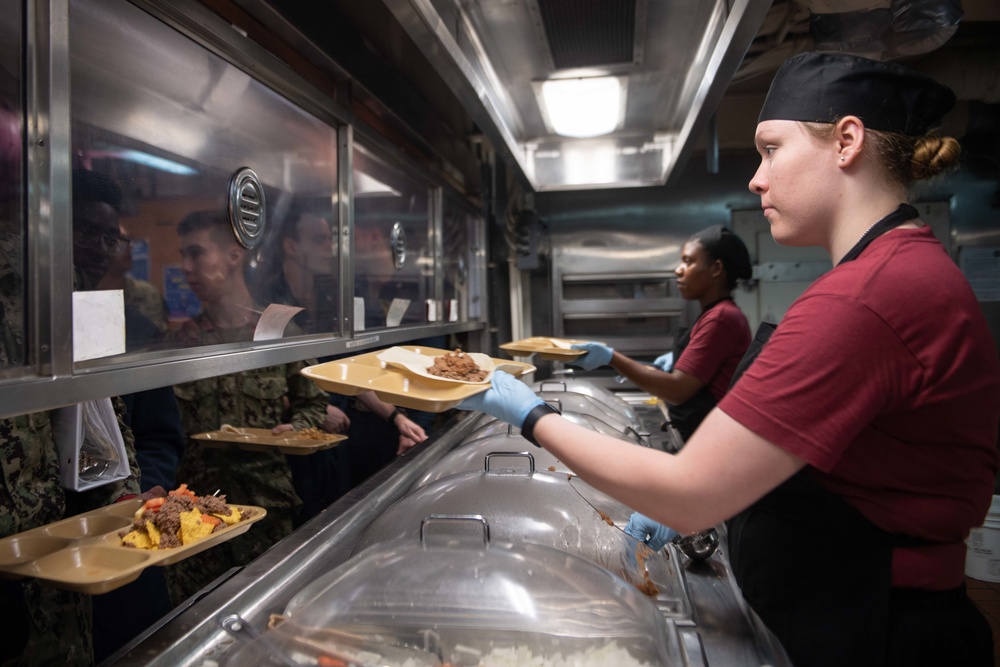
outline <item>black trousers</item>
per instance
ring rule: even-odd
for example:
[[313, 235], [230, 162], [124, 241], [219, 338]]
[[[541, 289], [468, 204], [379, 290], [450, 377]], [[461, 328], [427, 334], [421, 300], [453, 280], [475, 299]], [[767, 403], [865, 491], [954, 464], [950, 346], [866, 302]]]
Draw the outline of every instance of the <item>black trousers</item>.
[[888, 662], [889, 667], [992, 667], [994, 663], [992, 631], [988, 622], [968, 596], [963, 585], [957, 589], [941, 592], [910, 589], [892, 589], [890, 595]]

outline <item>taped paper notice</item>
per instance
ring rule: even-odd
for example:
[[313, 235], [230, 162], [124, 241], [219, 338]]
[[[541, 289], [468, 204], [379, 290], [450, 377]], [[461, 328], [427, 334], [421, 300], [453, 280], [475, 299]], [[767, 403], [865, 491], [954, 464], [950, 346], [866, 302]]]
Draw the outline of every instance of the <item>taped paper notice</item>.
[[411, 302], [407, 299], [403, 299], [393, 298], [386, 317], [386, 327], [398, 327], [402, 321], [403, 317]]
[[125, 338], [124, 301], [122, 290], [98, 290], [98, 291], [73, 292], [73, 339], [74, 361], [80, 361], [122, 354], [126, 351]]
[[260, 341], [281, 338], [288, 323], [293, 317], [304, 309], [299, 307], [271, 303], [263, 312], [254, 331], [253, 341]]
[[365, 331], [365, 301], [363, 297], [354, 297], [354, 331]]

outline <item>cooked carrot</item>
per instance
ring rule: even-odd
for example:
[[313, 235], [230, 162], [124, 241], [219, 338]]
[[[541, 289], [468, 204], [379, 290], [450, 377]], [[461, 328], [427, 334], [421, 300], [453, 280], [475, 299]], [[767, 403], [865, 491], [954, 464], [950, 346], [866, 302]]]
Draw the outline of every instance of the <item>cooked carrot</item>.
[[144, 510], [158, 511], [159, 509], [164, 503], [166, 499], [165, 497], [160, 497], [156, 498], [153, 498], [146, 501], [142, 508]]
[[317, 667], [348, 667], [348, 664], [342, 660], [321, 654], [317, 659]]

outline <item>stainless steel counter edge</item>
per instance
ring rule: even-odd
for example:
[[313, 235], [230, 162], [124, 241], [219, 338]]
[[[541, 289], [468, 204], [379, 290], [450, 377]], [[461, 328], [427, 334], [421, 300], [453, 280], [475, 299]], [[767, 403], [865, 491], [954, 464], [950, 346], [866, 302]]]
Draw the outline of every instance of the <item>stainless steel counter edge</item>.
[[227, 615], [237, 613], [257, 629], [264, 629], [270, 614], [282, 612], [287, 602], [303, 585], [347, 560], [365, 527], [377, 516], [406, 492], [421, 474], [450, 450], [474, 427], [479, 413], [460, 413], [426, 441], [392, 463], [225, 581], [215, 584], [215, 589], [200, 592], [200, 599], [183, 604], [160, 623], [102, 665], [198, 666], [207, 661], [220, 660], [236, 641], [220, 628], [219, 622]]

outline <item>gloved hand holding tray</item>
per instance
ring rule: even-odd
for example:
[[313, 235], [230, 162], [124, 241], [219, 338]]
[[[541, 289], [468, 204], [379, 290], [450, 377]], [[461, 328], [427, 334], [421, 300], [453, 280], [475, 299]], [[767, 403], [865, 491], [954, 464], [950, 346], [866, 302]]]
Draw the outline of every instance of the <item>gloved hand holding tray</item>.
[[593, 342], [588, 340], [571, 339], [548, 337], [531, 337], [499, 345], [500, 349], [513, 353], [517, 356], [529, 356], [536, 353], [543, 359], [557, 361], [570, 361], [584, 355], [586, 351], [572, 349], [572, 345]]
[[532, 364], [495, 358], [475, 353], [468, 353], [480, 369], [487, 373], [484, 377], [470, 381], [432, 375], [427, 369], [434, 364], [434, 358], [455, 355], [455, 351], [421, 346], [400, 346], [303, 368], [302, 373], [323, 390], [344, 395], [353, 396], [372, 390], [382, 400], [393, 405], [436, 413], [454, 408], [466, 398], [489, 388], [491, 375], [498, 368], [519, 377], [537, 370]]
[[58, 588], [89, 594], [105, 593], [135, 580], [145, 568], [154, 565], [163, 566], [172, 564], [246, 532], [252, 524], [264, 518], [266, 511], [263, 507], [229, 505], [247, 516], [242, 520], [189, 543], [171, 548], [148, 550], [124, 546], [119, 532], [131, 527], [136, 513], [147, 501], [134, 498], [35, 528], [0, 540], [0, 576], [7, 578], [34, 577]]

